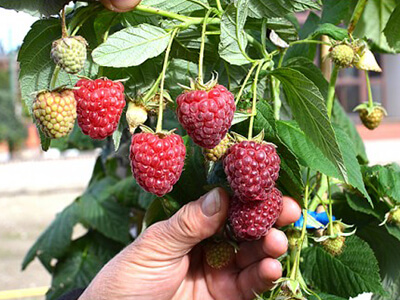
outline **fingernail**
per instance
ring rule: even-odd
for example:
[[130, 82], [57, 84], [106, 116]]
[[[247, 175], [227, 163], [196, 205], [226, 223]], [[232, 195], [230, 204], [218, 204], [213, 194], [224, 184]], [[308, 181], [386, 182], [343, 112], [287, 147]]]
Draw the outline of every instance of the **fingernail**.
[[218, 213], [221, 209], [221, 203], [220, 194], [218, 190], [219, 189], [213, 189], [213, 190], [206, 194], [202, 203], [201, 207], [202, 211], [206, 216], [210, 217]]

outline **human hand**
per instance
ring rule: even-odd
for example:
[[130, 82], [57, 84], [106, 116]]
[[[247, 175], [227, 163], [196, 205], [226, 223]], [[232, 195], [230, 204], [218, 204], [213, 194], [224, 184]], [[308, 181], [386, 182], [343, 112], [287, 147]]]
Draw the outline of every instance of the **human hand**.
[[[197, 299], [205, 300], [210, 299], [253, 299], [256, 293], [261, 293], [273, 287], [273, 282], [280, 278], [282, 274], [282, 268], [277, 258], [287, 251], [287, 240], [284, 233], [274, 228], [269, 231], [268, 235], [257, 241], [239, 243], [239, 250], [231, 264], [220, 270], [210, 268], [204, 260], [200, 242], [218, 232], [225, 223], [227, 216], [229, 197], [223, 189], [216, 188], [196, 201], [190, 203], [181, 208], [175, 215], [168, 220], [157, 223], [150, 227], [135, 241], [115, 257], [100, 271], [79, 300], [155, 299], [159, 300], [176, 299], [182, 300]], [[282, 226], [292, 223], [300, 217], [300, 208], [296, 202], [288, 197], [283, 198], [283, 210], [276, 224]]]
[[112, 11], [119, 12], [126, 12], [132, 10], [138, 5], [140, 4], [141, 0], [100, 0], [104, 6], [108, 9]]

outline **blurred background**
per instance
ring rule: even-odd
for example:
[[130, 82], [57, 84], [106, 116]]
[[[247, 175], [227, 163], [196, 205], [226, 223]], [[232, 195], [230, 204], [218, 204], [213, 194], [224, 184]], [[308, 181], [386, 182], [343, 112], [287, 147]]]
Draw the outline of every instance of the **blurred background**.
[[[71, 149], [63, 151], [61, 146], [45, 153], [41, 151], [38, 134], [19, 96], [17, 55], [19, 47], [36, 18], [29, 15], [8, 10], [0, 9], [0, 161], [0, 291], [29, 288], [46, 287], [50, 285], [50, 276], [38, 262], [34, 262], [26, 271], [21, 272], [21, 263], [27, 251], [41, 233], [53, 219], [56, 213], [60, 211], [75, 198], [81, 194], [89, 180], [98, 150], [94, 147], [90, 150]], [[384, 72], [371, 74], [371, 80], [374, 100], [383, 104], [389, 114], [380, 127], [374, 131], [369, 131], [359, 124], [358, 116], [351, 110], [358, 104], [367, 100], [367, 90], [364, 73], [354, 68], [341, 71], [337, 89], [337, 96], [349, 114], [357, 124], [357, 129], [364, 140], [371, 164], [383, 164], [400, 161], [400, 85], [397, 80], [400, 76], [400, 56], [388, 55], [376, 55]], [[24, 299], [40, 299], [43, 297], [33, 297]]]

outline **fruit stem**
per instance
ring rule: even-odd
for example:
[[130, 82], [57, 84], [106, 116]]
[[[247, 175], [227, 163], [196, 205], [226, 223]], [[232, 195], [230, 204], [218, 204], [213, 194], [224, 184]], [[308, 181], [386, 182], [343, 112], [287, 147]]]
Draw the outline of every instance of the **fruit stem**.
[[[187, 27], [191, 25], [193, 25], [200, 24], [204, 22], [204, 18], [198, 17], [189, 17], [175, 13], [148, 6], [140, 4], [141, 5], [136, 6], [135, 10], [152, 14], [154, 14], [178, 20], [183, 22], [185, 22], [178, 27]], [[208, 23], [213, 24], [219, 24], [221, 20], [218, 18], [214, 19], [213, 19]]]
[[240, 89], [235, 102], [236, 107], [238, 103], [239, 102], [245, 88], [247, 84], [247, 83], [251, 76], [254, 70], [257, 66], [257, 63], [253, 63], [253, 64], [248, 73]]
[[210, 16], [211, 10], [208, 10], [204, 18], [203, 22], [201, 38], [201, 42], [199, 58], [199, 65], [198, 69], [199, 69], [198, 79], [200, 84], [203, 84], [203, 68], [204, 58], [205, 42], [207, 23], [208, 17]]
[[310, 168], [307, 169], [306, 187], [305, 185], [304, 199], [303, 220], [303, 225], [301, 235], [299, 241], [298, 246], [295, 253], [295, 257], [292, 268], [290, 276], [290, 279], [295, 280], [299, 277], [300, 271], [299, 269], [301, 256], [301, 252], [306, 235], [307, 230], [306, 225], [307, 225], [308, 209], [309, 187], [310, 189]]
[[329, 232], [330, 236], [333, 236], [334, 232], [333, 231], [333, 211], [332, 206], [331, 189], [329, 177], [327, 177], [328, 192], [329, 206], [328, 219], [329, 217]]
[[331, 118], [333, 106], [335, 95], [335, 87], [338, 75], [339, 69], [339, 68], [335, 63], [332, 69], [329, 85], [328, 91], [327, 102], [327, 113], [329, 118]]
[[173, 42], [174, 39], [176, 35], [179, 30], [180, 29], [176, 28], [172, 31], [171, 36], [165, 54], [164, 62], [163, 65], [161, 81], [160, 86], [160, 91], [159, 110], [157, 123], [156, 130], [157, 133], [162, 131], [162, 123], [163, 117], [164, 103], [164, 93], [165, 75], [169, 60], [169, 56]]
[[248, 135], [248, 139], [251, 139], [252, 137], [254, 121], [255, 116], [257, 112], [256, 108], [257, 96], [257, 87], [259, 75], [260, 72], [263, 64], [263, 61], [258, 61], [258, 68], [257, 68], [253, 84], [253, 91], [252, 110], [250, 120]]
[[365, 71], [366, 80], [368, 91], [368, 107], [372, 108], [374, 105], [373, 103], [372, 90], [370, 82], [369, 74], [368, 71]]
[[223, 12], [223, 10], [220, 0], [216, 0], [216, 4], [219, 11], [222, 12]]
[[369, 0], [359, 0], [356, 6], [352, 16], [350, 22], [348, 26], [348, 33], [350, 36], [353, 32], [361, 16], [368, 1]]
[[331, 46], [331, 44], [327, 42], [319, 40], [305, 39], [304, 40], [300, 40], [289, 43], [289, 47], [298, 44], [320, 44], [324, 45]]
[[59, 65], [56, 65], [55, 70], [54, 68], [53, 74], [51, 80], [50, 86], [50, 90], [54, 90], [55, 88], [56, 83], [58, 78], [59, 73], [61, 69]]
[[66, 24], [65, 7], [63, 7], [61, 17], [61, 24], [62, 34], [62, 38], [67, 38], [68, 36], [68, 34]]

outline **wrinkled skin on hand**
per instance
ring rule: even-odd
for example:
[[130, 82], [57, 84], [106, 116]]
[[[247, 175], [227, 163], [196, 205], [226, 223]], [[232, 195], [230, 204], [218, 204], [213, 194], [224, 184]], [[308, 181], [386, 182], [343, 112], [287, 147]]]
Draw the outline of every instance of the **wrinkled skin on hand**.
[[[277, 258], [286, 252], [288, 243], [285, 234], [278, 229], [272, 228], [266, 236], [256, 241], [239, 243], [239, 250], [231, 264], [221, 269], [212, 269], [206, 262], [200, 242], [216, 233], [224, 226], [228, 212], [229, 200], [228, 196], [223, 189], [217, 188], [199, 199], [184, 206], [172, 217], [168, 220], [154, 224], [149, 228], [135, 241], [114, 258], [100, 271], [79, 300], [148, 300], [152, 299], [163, 300], [177, 299], [182, 300], [208, 300], [221, 299], [239, 300], [254, 299], [255, 293], [259, 294], [273, 287], [273, 282], [282, 277], [282, 267]], [[292, 223], [300, 217], [300, 206], [292, 199], [283, 197], [283, 210], [276, 224], [282, 226]]]

